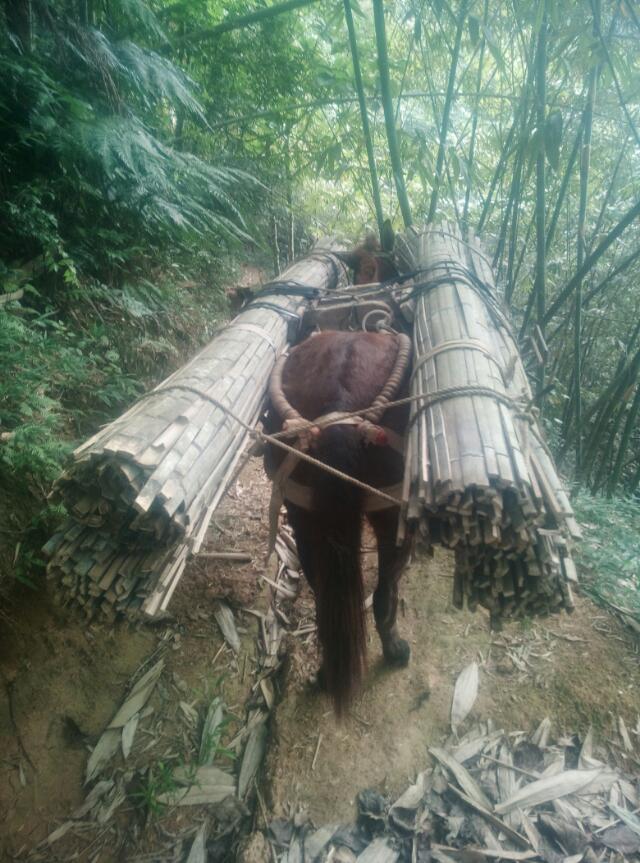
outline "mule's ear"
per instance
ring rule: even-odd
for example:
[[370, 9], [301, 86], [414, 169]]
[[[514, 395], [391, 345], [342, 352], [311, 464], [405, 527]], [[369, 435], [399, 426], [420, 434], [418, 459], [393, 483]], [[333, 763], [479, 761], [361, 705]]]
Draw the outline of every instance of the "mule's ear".
[[386, 219], [383, 224], [381, 238], [382, 246], [382, 250], [386, 252], [392, 252], [394, 247], [395, 239], [395, 234], [390, 219]]

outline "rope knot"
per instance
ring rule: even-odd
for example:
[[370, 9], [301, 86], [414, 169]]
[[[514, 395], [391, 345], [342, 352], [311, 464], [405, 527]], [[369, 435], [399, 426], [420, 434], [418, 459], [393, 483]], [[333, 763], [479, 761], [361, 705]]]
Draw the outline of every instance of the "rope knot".
[[300, 416], [288, 419], [283, 422], [282, 430], [289, 436], [296, 438], [297, 445], [301, 451], [306, 452], [313, 448], [321, 432], [320, 428], [312, 422]]
[[385, 430], [381, 427], [365, 419], [358, 425], [358, 429], [362, 438], [365, 443], [380, 446], [384, 446], [388, 444], [388, 436]]

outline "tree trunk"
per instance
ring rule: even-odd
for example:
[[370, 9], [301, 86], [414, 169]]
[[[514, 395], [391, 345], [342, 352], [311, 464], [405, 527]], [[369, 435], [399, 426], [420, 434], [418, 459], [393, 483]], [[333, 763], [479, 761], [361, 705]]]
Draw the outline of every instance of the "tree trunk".
[[[536, 271], [534, 287], [537, 323], [544, 337], [544, 324], [546, 295], [546, 251], [545, 228], [545, 156], [544, 141], [546, 90], [546, 32], [547, 24], [546, 1], [539, 33], [536, 62], [536, 111], [539, 140], [536, 167]], [[541, 400], [545, 381], [544, 365], [540, 364], [537, 383], [537, 396]]]
[[361, 72], [357, 42], [350, 0], [343, 0], [351, 53], [356, 88], [367, 155], [374, 204], [379, 236], [382, 244], [383, 227], [384, 219], [380, 195], [379, 185], [371, 133]]
[[440, 186], [442, 181], [442, 174], [449, 120], [453, 99], [455, 84], [455, 80], [464, 24], [466, 17], [468, 0], [462, 0], [456, 29], [455, 40], [450, 68], [439, 139], [439, 144], [437, 156], [433, 189], [427, 219], [428, 223], [433, 222], [436, 215]]
[[373, 0], [374, 21], [375, 25], [381, 97], [383, 105], [390, 160], [400, 208], [405, 227], [409, 227], [412, 223], [411, 210], [404, 182], [400, 152], [397, 136], [392, 102], [384, 14], [384, 5], [383, 0]]

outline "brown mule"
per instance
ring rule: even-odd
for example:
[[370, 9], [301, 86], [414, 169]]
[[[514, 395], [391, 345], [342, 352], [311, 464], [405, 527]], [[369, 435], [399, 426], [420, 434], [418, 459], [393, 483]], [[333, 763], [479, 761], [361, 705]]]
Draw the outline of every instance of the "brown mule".
[[[319, 642], [322, 650], [321, 676], [338, 714], [345, 711], [362, 679], [366, 661], [364, 594], [360, 557], [361, 535], [365, 515], [375, 532], [378, 548], [378, 583], [374, 593], [373, 611], [386, 662], [406, 666], [410, 652], [408, 643], [399, 637], [396, 623], [399, 579], [408, 559], [411, 542], [408, 538], [400, 548], [396, 544], [400, 508], [301, 460], [283, 487], [287, 513], [294, 532], [302, 569], [315, 595]], [[311, 337], [292, 350], [282, 371], [276, 402], [280, 413], [271, 406], [266, 429], [272, 432], [281, 430], [285, 412], [311, 420], [336, 412], [363, 411], [371, 406], [389, 381], [397, 381], [396, 390], [388, 399], [401, 398], [408, 390], [408, 353], [406, 337], [385, 333], [324, 332]], [[306, 440], [311, 442], [310, 455], [376, 488], [396, 487], [394, 497], [399, 497], [404, 462], [400, 444], [408, 422], [408, 406], [389, 408], [378, 421], [380, 433], [371, 438], [356, 421], [330, 425]], [[273, 478], [284, 458], [283, 451], [268, 445], [265, 455], [266, 472]]]

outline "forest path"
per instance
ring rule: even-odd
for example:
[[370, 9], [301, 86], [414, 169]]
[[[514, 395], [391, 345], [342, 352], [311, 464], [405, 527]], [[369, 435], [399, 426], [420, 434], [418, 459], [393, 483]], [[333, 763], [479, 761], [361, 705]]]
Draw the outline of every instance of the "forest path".
[[[222, 692], [231, 718], [223, 743], [231, 739], [243, 722], [245, 705], [252, 699], [259, 627], [255, 616], [243, 609], [266, 609], [271, 589], [262, 581], [270, 487], [256, 458], [248, 464], [217, 513], [210, 532], [209, 549], [250, 551], [253, 561], [243, 565], [201, 558], [193, 560], [175, 595], [169, 619], [149, 626], [85, 624], [72, 615], [51, 608], [44, 593], [24, 592], [11, 624], [0, 625], [0, 670], [4, 683], [0, 696], [0, 859], [24, 858], [78, 807], [87, 793], [82, 784], [89, 750], [118, 708], [133, 673], [153, 656], [163, 655], [166, 667], [150, 705], [155, 709], [140, 725], [132, 755], [125, 764], [118, 754], [106, 775], [117, 778], [127, 769], [147, 781], [146, 792], [128, 790], [127, 799], [105, 825], [82, 824], [29, 859], [94, 861], [184, 859], [198, 825], [213, 814], [212, 835], [220, 828], [216, 806], [144, 811], [140, 803], [154, 803], [148, 779], [161, 775], [161, 764], [192, 764], [199, 745], [200, 723], [189, 718], [190, 710], [202, 718], [213, 695]], [[308, 680], [317, 663], [315, 637], [309, 630], [314, 614], [312, 596], [304, 584], [299, 597], [283, 606], [293, 632], [285, 636], [287, 657], [278, 680], [266, 761], [259, 783], [263, 803], [253, 821], [254, 826], [303, 808], [317, 824], [352, 820], [356, 793], [367, 786], [392, 793], [401, 789], [428, 763], [427, 746], [440, 743], [447, 734], [454, 679], [471, 659], [480, 663], [480, 688], [470, 721], [491, 719], [497, 728], [530, 730], [548, 715], [555, 735], [585, 731], [591, 723], [605, 737], [621, 715], [630, 729], [637, 722], [640, 670], [632, 641], [615, 620], [585, 599], [578, 598], [575, 615], [526, 624], [510, 624], [502, 634], [489, 633], [486, 613], [460, 613], [451, 607], [452, 557], [443, 551], [430, 558], [419, 554], [401, 581], [400, 629], [412, 646], [410, 667], [392, 672], [381, 665], [379, 644], [369, 612], [369, 668], [362, 691], [346, 719], [337, 723], [326, 697], [310, 689]], [[242, 644], [237, 656], [225, 645], [213, 617], [217, 601], [224, 598], [233, 606]], [[367, 593], [374, 587], [372, 537], [364, 535]], [[209, 859], [227, 859], [232, 846], [214, 840]]]
[[[307, 811], [316, 825], [354, 820], [356, 793], [366, 787], [397, 797], [429, 765], [428, 746], [441, 745], [450, 733], [450, 712], [455, 679], [467, 664], [476, 659], [480, 669], [479, 696], [460, 734], [473, 722], [491, 720], [496, 729], [531, 732], [548, 715], [553, 738], [586, 732], [591, 724], [597, 739], [616, 736], [619, 715], [633, 728], [639, 716], [640, 667], [632, 639], [611, 616], [585, 598], [578, 597], [574, 614], [507, 625], [501, 633], [490, 633], [486, 612], [460, 612], [451, 605], [453, 555], [440, 549], [432, 558], [419, 553], [401, 581], [400, 632], [411, 643], [411, 662], [405, 670], [391, 670], [384, 666], [371, 611], [368, 615], [369, 669], [362, 689], [346, 719], [337, 721], [326, 698], [312, 691], [306, 681], [316, 661], [313, 643], [293, 643], [282, 698], [275, 711], [272, 740], [267, 760], [266, 780], [272, 816], [285, 817], [299, 809]], [[313, 612], [312, 597], [306, 588], [297, 603]], [[375, 583], [370, 562], [367, 577], [369, 591]]]

